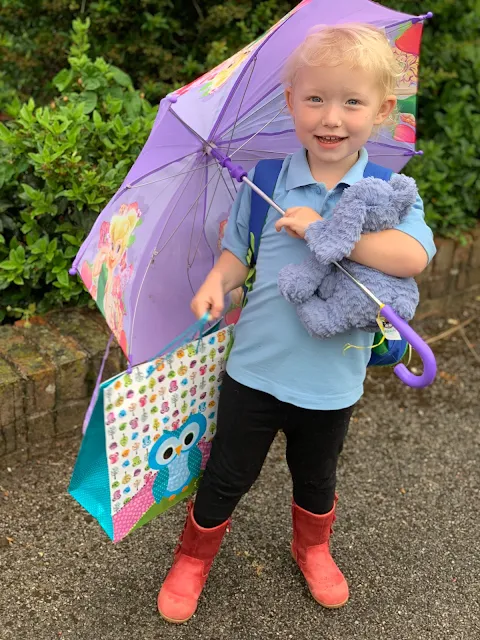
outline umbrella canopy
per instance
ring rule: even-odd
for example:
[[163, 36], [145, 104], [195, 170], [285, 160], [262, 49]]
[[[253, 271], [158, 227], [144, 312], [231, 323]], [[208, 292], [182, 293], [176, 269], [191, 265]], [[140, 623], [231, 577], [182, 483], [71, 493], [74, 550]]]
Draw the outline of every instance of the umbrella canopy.
[[219, 255], [219, 236], [239, 187], [242, 171], [231, 170], [234, 163], [247, 171], [263, 158], [282, 158], [299, 148], [292, 120], [286, 108], [280, 73], [287, 58], [316, 24], [367, 23], [384, 28], [404, 71], [397, 87], [400, 121], [396, 127], [381, 129], [366, 146], [374, 162], [399, 171], [415, 152], [415, 113], [419, 52], [423, 21], [432, 14], [416, 17], [394, 11], [367, 0], [304, 0], [262, 36], [208, 73], [163, 99], [149, 138], [123, 184], [99, 216], [75, 259], [71, 272], [78, 272], [132, 365], [150, 359], [168, 342], [192, 323], [190, 301]]

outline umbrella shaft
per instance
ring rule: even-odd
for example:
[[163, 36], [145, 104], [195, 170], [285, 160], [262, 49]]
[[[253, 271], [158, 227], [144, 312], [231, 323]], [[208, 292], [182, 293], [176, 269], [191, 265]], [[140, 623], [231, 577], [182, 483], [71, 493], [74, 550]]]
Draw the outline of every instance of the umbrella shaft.
[[[381, 308], [384, 306], [382, 302], [364, 285], [360, 282], [344, 267], [334, 260], [333, 264], [352, 280], [367, 296]], [[280, 215], [285, 216], [285, 211], [269, 197], [256, 185], [247, 177], [245, 176], [241, 179], [253, 190], [277, 211]]]

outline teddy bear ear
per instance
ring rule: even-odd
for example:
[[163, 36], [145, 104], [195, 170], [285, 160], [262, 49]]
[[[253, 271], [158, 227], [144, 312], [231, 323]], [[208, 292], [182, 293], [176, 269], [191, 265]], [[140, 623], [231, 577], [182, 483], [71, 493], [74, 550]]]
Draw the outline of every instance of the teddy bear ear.
[[389, 183], [394, 192], [395, 199], [395, 203], [402, 215], [406, 215], [416, 200], [418, 192], [415, 180], [409, 176], [394, 174], [390, 180]]

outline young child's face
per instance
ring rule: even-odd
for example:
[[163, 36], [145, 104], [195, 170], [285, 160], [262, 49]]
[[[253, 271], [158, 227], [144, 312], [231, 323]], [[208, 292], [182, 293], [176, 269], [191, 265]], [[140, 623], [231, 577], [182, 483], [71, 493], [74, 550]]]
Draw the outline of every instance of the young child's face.
[[302, 144], [309, 152], [309, 162], [319, 166], [337, 163], [341, 164], [348, 158], [355, 156], [371, 135], [374, 126], [382, 123], [395, 107], [396, 99], [393, 95], [384, 99], [381, 90], [372, 73], [359, 69], [352, 69], [345, 65], [333, 67], [302, 67], [298, 72], [293, 86], [286, 89], [287, 106], [294, 119], [296, 134]]

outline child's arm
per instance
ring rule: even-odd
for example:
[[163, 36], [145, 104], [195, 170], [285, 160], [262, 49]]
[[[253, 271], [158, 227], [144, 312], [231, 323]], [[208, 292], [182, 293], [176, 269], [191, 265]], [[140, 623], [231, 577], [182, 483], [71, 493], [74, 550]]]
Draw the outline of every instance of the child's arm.
[[240, 286], [244, 283], [248, 273], [248, 269], [234, 254], [225, 249], [193, 299], [191, 304], [191, 308], [196, 317], [201, 318], [208, 310], [213, 320], [219, 318], [223, 312], [225, 295]]
[[[248, 235], [251, 201], [251, 189], [242, 183], [232, 206], [226, 227], [222, 245], [223, 252], [193, 299], [191, 305], [192, 312], [199, 318], [209, 311], [213, 319], [219, 318], [223, 312], [225, 295], [244, 284], [249, 271], [246, 258], [249, 245]], [[254, 168], [249, 172], [248, 177], [253, 181], [254, 173]]]
[[[399, 277], [414, 277], [421, 273], [435, 254], [436, 250], [431, 230], [424, 221], [423, 202], [418, 195], [417, 199], [404, 221], [394, 229], [362, 235], [351, 254], [349, 258], [361, 264], [378, 270], [388, 275]], [[309, 225], [323, 219], [318, 213], [309, 207], [292, 207], [286, 211], [285, 217], [279, 219], [276, 224], [277, 232], [284, 228], [293, 237], [304, 238], [306, 229]]]
[[387, 274], [399, 277], [415, 277], [423, 271], [436, 253], [432, 230], [425, 224], [423, 202], [418, 194], [416, 200], [405, 219], [394, 229], [363, 235], [349, 257], [360, 264], [374, 268]]
[[413, 237], [399, 230], [393, 229], [363, 235], [348, 258], [354, 261], [377, 270], [389, 275], [400, 277], [414, 277], [420, 274], [428, 265], [429, 257], [423, 245]]

